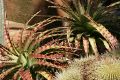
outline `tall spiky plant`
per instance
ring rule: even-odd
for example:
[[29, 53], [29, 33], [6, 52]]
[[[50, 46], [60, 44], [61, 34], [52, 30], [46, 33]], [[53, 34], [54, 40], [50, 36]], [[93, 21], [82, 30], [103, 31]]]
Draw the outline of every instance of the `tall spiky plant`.
[[[62, 44], [57, 43], [57, 41], [61, 42], [60, 41], [59, 39], [52, 39], [55, 37], [62, 34], [53, 34], [56, 33], [62, 33], [60, 32], [65, 29], [59, 28], [54, 28], [55, 31], [51, 31], [54, 29], [50, 29], [42, 32], [38, 31], [43, 27], [50, 23], [51, 23], [51, 18], [53, 19], [55, 17], [52, 17], [45, 20], [39, 23], [38, 24], [36, 27], [24, 29], [20, 32], [20, 36], [17, 38], [19, 38], [18, 42], [15, 43], [14, 40], [13, 41], [9, 35], [8, 29], [9, 28], [5, 26], [5, 31], [6, 45], [8, 46], [4, 46], [0, 44], [0, 50], [1, 56], [4, 58], [0, 59], [0, 80], [21, 80], [19, 79], [26, 80], [36, 80], [37, 77], [38, 79], [40, 75], [41, 75], [49, 80], [50, 80], [54, 74], [54, 71], [57, 70], [62, 70], [66, 65], [66, 59], [64, 58], [65, 52], [62, 50], [66, 49], [70, 49], [70, 47], [67, 47]], [[47, 74], [48, 76], [48, 72], [51, 76], [46, 77]], [[50, 39], [53, 41], [48, 42], [48, 39]], [[26, 35], [26, 31], [30, 33], [28, 33]], [[53, 75], [52, 74], [53, 72]]]
[[[50, 1], [48, 2], [52, 3], [56, 6], [50, 6], [54, 8], [59, 8], [65, 12], [70, 16], [68, 17], [64, 17], [62, 18], [63, 22], [68, 22], [67, 29], [67, 39], [69, 43], [73, 43], [74, 44], [73, 46], [77, 48], [82, 48], [86, 54], [87, 55], [92, 51], [94, 52], [96, 56], [99, 56], [99, 52], [100, 53], [106, 50], [111, 51], [109, 50], [115, 49], [117, 48], [119, 43], [115, 36], [113, 35], [111, 30], [113, 27], [112, 23], [105, 22], [110, 20], [106, 18], [111, 16], [111, 15], [115, 15], [111, 12], [114, 10], [118, 8], [120, 4], [120, 1], [113, 3], [108, 6], [103, 6], [102, 0], [70, 0], [72, 2], [69, 2], [69, 0], [61, 0], [61, 1], [63, 4], [64, 5], [56, 3], [55, 3], [49, 0], [46, 1]], [[117, 22], [120, 19], [116, 17]], [[118, 33], [114, 33], [118, 35], [120, 34]], [[113, 26], [116, 27], [116, 25]], [[108, 15], [109, 13], [109, 16]]]

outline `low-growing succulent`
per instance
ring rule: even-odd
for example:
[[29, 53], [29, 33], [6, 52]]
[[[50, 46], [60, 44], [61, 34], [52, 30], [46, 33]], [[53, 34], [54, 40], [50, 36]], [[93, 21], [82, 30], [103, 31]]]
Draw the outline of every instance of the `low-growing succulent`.
[[120, 60], [113, 59], [108, 57], [108, 58], [102, 60], [97, 62], [94, 64], [94, 68], [91, 79], [89, 80], [120, 80]]
[[[99, 53], [104, 52], [107, 50], [110, 51], [113, 49], [116, 49], [118, 46], [119, 42], [116, 37], [116, 36], [113, 35], [119, 35], [119, 29], [114, 31], [114, 30], [119, 23], [119, 15], [113, 14], [114, 10], [118, 9], [120, 4], [120, 1], [113, 3], [109, 4], [111, 5], [106, 6], [102, 5], [104, 4], [102, 0], [67, 0], [60, 0], [61, 2], [61, 4], [56, 3], [51, 0], [46, 0], [48, 1], [51, 3], [52, 3], [56, 6], [51, 6], [49, 7], [61, 9], [63, 11], [69, 15], [67, 16], [61, 17], [62, 21], [68, 23], [68, 25], [64, 25], [67, 27], [66, 36], [66, 38], [70, 46], [82, 49], [84, 51], [81, 53], [85, 53], [86, 56], [88, 56], [91, 51], [97, 56], [99, 56]], [[114, 16], [115, 18], [112, 17]], [[115, 20], [117, 21], [114, 21]], [[110, 21], [112, 22], [109, 22]]]
[[95, 58], [95, 56], [84, 58], [82, 59], [78, 59], [76, 60], [71, 63], [70, 64], [64, 71], [58, 74], [56, 74], [56, 76], [55, 80], [120, 80], [120, 60], [117, 58], [113, 56], [115, 55], [109, 56], [103, 55], [99, 60]]
[[81, 70], [74, 68], [69, 68], [65, 70], [61, 73], [57, 73], [56, 75], [58, 76], [53, 80], [84, 80], [82, 76], [82, 74], [80, 74]]
[[90, 58], [86, 58], [76, 59], [72, 62], [70, 63], [68, 67], [64, 70], [62, 71], [64, 72], [58, 73], [56, 75], [55, 80], [88, 80], [88, 76], [86, 75], [89, 75], [92, 71], [91, 70], [92, 66], [91, 66], [95, 61], [95, 57], [93, 56], [88, 57]]
[[[59, 32], [59, 33], [62, 31], [56, 31], [60, 28], [54, 28], [55, 31], [51, 31], [54, 29], [50, 29], [42, 32], [38, 30], [40, 30], [43, 27], [50, 23], [51, 23], [51, 18], [48, 19], [43, 21], [39, 23], [38, 24], [36, 27], [30, 28], [26, 28], [21, 31], [20, 32], [20, 36], [17, 37], [19, 38], [17, 42], [13, 42], [15, 41], [9, 36], [8, 27], [5, 26], [5, 34], [6, 44], [7, 46], [0, 44], [0, 49], [1, 57], [4, 57], [0, 59], [0, 80], [22, 80], [36, 80], [36, 78], [40, 78], [41, 80], [43, 79], [39, 77], [42, 76], [45, 78], [46, 78], [47, 73], [52, 74], [53, 74], [52, 77], [48, 77], [48, 78], [52, 78], [54, 74], [54, 71], [58, 70], [62, 70], [66, 65], [66, 59], [63, 59], [65, 54], [64, 49], [70, 49], [70, 47], [67, 47], [62, 44], [56, 43], [60, 41], [60, 40], [53, 37], [57, 37], [57, 35], [62, 35], [60, 34], [53, 34]], [[28, 33], [25, 32], [28, 31]], [[44, 71], [44, 75], [43, 73]]]

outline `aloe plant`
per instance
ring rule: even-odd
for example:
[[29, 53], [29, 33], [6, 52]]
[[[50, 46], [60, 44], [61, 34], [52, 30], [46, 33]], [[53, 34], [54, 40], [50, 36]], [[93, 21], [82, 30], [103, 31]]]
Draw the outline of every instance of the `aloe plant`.
[[[61, 32], [56, 30], [59, 28], [54, 28], [55, 31], [51, 31], [54, 29], [50, 29], [46, 31], [40, 32], [41, 28], [45, 26], [50, 23], [51, 23], [51, 18], [48, 19], [43, 21], [37, 24], [36, 27], [28, 28], [23, 29], [20, 33], [20, 36], [17, 37], [19, 38], [18, 42], [14, 42], [14, 41], [9, 35], [8, 29], [6, 25], [5, 28], [5, 37], [7, 45], [8, 46], [1, 45], [0, 43], [0, 51], [1, 55], [0, 64], [0, 71], [1, 69], [0, 76], [0, 80], [20, 80], [20, 79], [25, 80], [37, 80], [35, 79], [40, 78], [41, 75], [49, 80], [53, 77], [54, 73], [54, 71], [58, 70], [62, 70], [67, 64], [66, 65], [66, 60], [64, 57], [65, 53], [63, 50], [68, 48], [69, 50], [70, 48], [71, 47], [67, 47], [62, 44], [57, 43], [58, 40], [58, 42], [61, 40], [57, 39], [52, 39], [55, 37], [62, 34], [53, 34], [59, 32], [59, 33]], [[53, 40], [49, 42], [46, 40], [51, 39]], [[52, 75], [47, 77], [46, 76], [47, 74]], [[27, 31], [30, 33], [25, 33]]]
[[[107, 6], [103, 6], [102, 0], [95, 0], [97, 1], [91, 0], [71, 0], [71, 2], [70, 2], [67, 0], [61, 0], [62, 4], [55, 3], [49, 0], [46, 1], [50, 1], [48, 2], [52, 3], [56, 6], [49, 6], [55, 8], [59, 8], [65, 12], [70, 16], [68, 17], [62, 17], [63, 22], [67, 22], [69, 24], [65, 27], [67, 27], [66, 36], [67, 40], [72, 47], [81, 48], [82, 48], [85, 54], [86, 55], [88, 56], [91, 51], [95, 53], [96, 56], [99, 56], [99, 53], [106, 51], [106, 50], [111, 51], [113, 49], [119, 48], [118, 47], [118, 45], [119, 43], [117, 39], [114, 35], [119, 35], [119, 33], [112, 33], [114, 32], [110, 30], [117, 26], [114, 23], [108, 23], [109, 19], [107, 17], [110, 17], [111, 15], [115, 15], [111, 12], [113, 11], [119, 7], [120, 3], [120, 1], [113, 3]], [[119, 21], [119, 18], [112, 18], [111, 16], [111, 19], [112, 21], [117, 20], [116, 23], [117, 24], [117, 21]], [[115, 25], [113, 27], [113, 24]], [[73, 45], [70, 44], [72, 43]], [[109, 13], [109, 16], [108, 15]]]
[[3, 37], [4, 29], [4, 7], [3, 3], [4, 5], [3, 0], [0, 0], [0, 44], [3, 44], [4, 40], [4, 35]]

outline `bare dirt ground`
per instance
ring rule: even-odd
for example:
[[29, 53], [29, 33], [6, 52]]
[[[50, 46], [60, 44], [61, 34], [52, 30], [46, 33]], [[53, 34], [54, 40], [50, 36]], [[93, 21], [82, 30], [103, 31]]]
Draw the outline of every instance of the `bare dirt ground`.
[[34, 9], [32, 2], [32, 0], [4, 0], [4, 4], [6, 15], [7, 15], [6, 26], [9, 27], [9, 32], [12, 39], [16, 42], [18, 41], [18, 38], [19, 34], [23, 27], [26, 27], [24, 24], [29, 20], [33, 13]]
[[17, 22], [24, 23], [30, 18], [33, 12], [34, 8], [33, 7], [32, 0], [4, 0], [5, 6], [5, 10], [7, 15], [7, 19], [13, 21]]

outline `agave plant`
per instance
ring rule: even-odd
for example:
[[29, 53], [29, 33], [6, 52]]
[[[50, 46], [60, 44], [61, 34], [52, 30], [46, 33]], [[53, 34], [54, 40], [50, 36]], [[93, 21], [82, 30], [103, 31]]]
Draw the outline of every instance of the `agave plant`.
[[[62, 30], [65, 30], [63, 29], [62, 28], [61, 32], [59, 28], [54, 28], [54, 32], [53, 29], [45, 30], [47, 31], [40, 32], [40, 29], [50, 23], [51, 23], [51, 19], [55, 18], [53, 17], [38, 23], [39, 24], [35, 27], [31, 28], [26, 28], [21, 31], [20, 32], [19, 40], [18, 42], [14, 42], [10, 36], [8, 30], [9, 30], [5, 25], [5, 32], [6, 44], [7, 46], [0, 44], [0, 51], [1, 55], [0, 64], [0, 80], [22, 80], [35, 80], [41, 78], [41, 80], [44, 78], [48, 79], [49, 80], [53, 77], [54, 73], [54, 71], [59, 70], [61, 70], [67, 65], [66, 60], [64, 57], [65, 54], [64, 49], [71, 49], [68, 47], [64, 46], [64, 44], [58, 44], [57, 41], [61, 42], [60, 41], [59, 39], [52, 39], [55, 37], [62, 34], [53, 34], [56, 33], [61, 33]], [[28, 32], [30, 33], [26, 33], [26, 31]], [[49, 41], [49, 39], [51, 40], [53, 41]], [[59, 31], [56, 30], [58, 29]], [[44, 77], [41, 77], [42, 76]]]
[[[114, 35], [118, 35], [120, 34], [113, 30], [114, 27], [114, 30], [117, 25], [114, 24], [118, 24], [118, 22], [120, 19], [119, 17], [114, 17], [118, 15], [115, 15], [113, 12], [114, 10], [119, 8], [120, 2], [120, 1], [113, 3], [107, 6], [103, 6], [103, 1], [101, 0], [70, 0], [70, 3], [69, 0], [61, 0], [61, 1], [63, 4], [64, 5], [56, 3], [49, 0], [46, 1], [50, 1], [48, 2], [52, 3], [56, 6], [49, 6], [55, 8], [59, 8], [65, 12], [70, 16], [68, 17], [62, 17], [63, 22], [67, 22], [69, 24], [65, 27], [67, 27], [67, 31], [66, 36], [67, 34], [67, 40], [70, 44], [70, 46], [72, 42], [73, 45], [72, 46], [78, 48], [82, 48], [85, 54], [86, 55], [87, 55], [92, 51], [97, 56], [99, 56], [99, 53], [103, 52], [107, 50], [110, 51], [117, 48], [119, 43], [117, 39]], [[116, 22], [112, 23], [110, 23], [106, 22], [112, 20], [112, 21], [116, 20]], [[107, 18], [108, 16], [109, 18], [109, 19]], [[110, 17], [111, 15], [112, 17]], [[114, 33], [112, 32], [114, 31]]]

